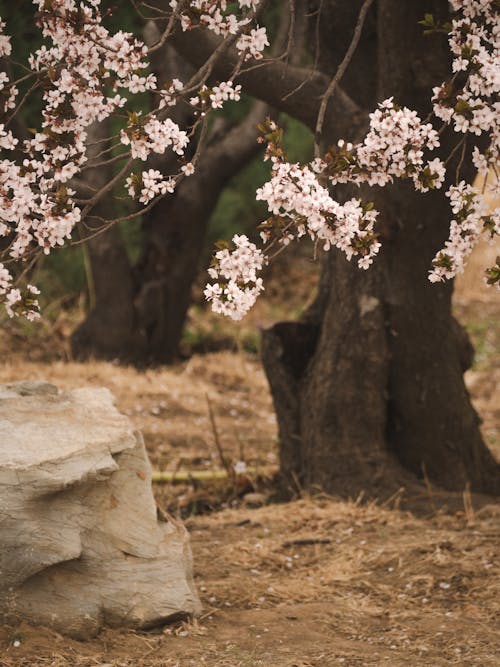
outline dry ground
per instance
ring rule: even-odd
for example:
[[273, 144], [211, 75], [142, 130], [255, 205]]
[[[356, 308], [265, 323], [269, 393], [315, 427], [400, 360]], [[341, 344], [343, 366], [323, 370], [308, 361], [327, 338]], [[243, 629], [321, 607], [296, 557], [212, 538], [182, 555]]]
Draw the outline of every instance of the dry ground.
[[[196, 579], [205, 610], [199, 620], [144, 634], [108, 630], [88, 644], [69, 640], [49, 630], [24, 626], [0, 628], [0, 667], [320, 667], [341, 666], [438, 667], [446, 665], [493, 667], [500, 666], [500, 506], [486, 499], [443, 496], [435, 488], [431, 497], [424, 488], [418, 516], [404, 509], [404, 493], [367, 504], [321, 496], [250, 509], [237, 497], [243, 490], [221, 482], [217, 485], [155, 485], [159, 503], [184, 516], [192, 536]], [[78, 364], [64, 361], [64, 344], [53, 350], [54, 330], [36, 346], [18, 329], [0, 339], [0, 382], [18, 379], [47, 379], [62, 387], [90, 384], [107, 386], [115, 393], [118, 405], [143, 432], [154, 467], [171, 471], [220, 469], [221, 463], [209, 414], [210, 404], [224, 457], [268, 471], [277, 465], [276, 426], [265, 378], [256, 357], [241, 349], [193, 357], [176, 368], [140, 371], [107, 363]], [[457, 289], [456, 310], [473, 336], [478, 351], [474, 368], [467, 375], [467, 382], [482, 418], [485, 438], [500, 457], [498, 387], [500, 383], [500, 317], [497, 294], [485, 289], [474, 275], [480, 261]], [[276, 312], [269, 305], [254, 314], [251, 323], [267, 324]], [[197, 325], [198, 312], [193, 313], [191, 325], [211, 329], [206, 319]], [[252, 475], [251, 481], [259, 491], [269, 490]], [[203, 514], [213, 506], [220, 511]], [[222, 337], [235, 333], [224, 329]]]
[[47, 629], [22, 626], [0, 630], [0, 666], [5, 667], [67, 667], [126, 667], [322, 667], [339, 666], [440, 667], [446, 665], [497, 667], [500, 644], [500, 594], [498, 540], [500, 507], [487, 505], [472, 518], [438, 513], [421, 520], [390, 506], [358, 505], [321, 497], [253, 510], [230, 509], [207, 516], [189, 519], [198, 585], [206, 611], [199, 621], [148, 635], [107, 630], [96, 640], [85, 643], [70, 641]]

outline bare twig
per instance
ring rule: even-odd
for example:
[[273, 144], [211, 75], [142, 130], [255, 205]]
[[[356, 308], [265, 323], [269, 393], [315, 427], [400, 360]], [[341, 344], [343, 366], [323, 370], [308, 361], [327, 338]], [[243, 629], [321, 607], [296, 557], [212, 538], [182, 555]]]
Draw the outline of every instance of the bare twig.
[[224, 455], [218, 432], [218, 431], [210, 399], [207, 393], [205, 395], [207, 404], [208, 412], [213, 434], [215, 443], [219, 456], [222, 465], [227, 472], [228, 476], [232, 476], [234, 471], [226, 459]]
[[473, 526], [475, 522], [475, 515], [473, 506], [470, 486], [470, 482], [467, 482], [465, 489], [463, 493], [463, 501], [466, 520], [468, 526]]
[[458, 184], [460, 177], [460, 173], [462, 166], [464, 162], [466, 151], [467, 141], [467, 137], [464, 137], [464, 141], [463, 145], [459, 162], [456, 169], [456, 183]]
[[158, 41], [154, 44], [148, 49], [148, 55], [162, 48], [166, 42], [172, 31], [176, 20], [181, 13], [184, 8], [185, 2], [183, 1], [178, 3], [171, 15], [164, 31]]
[[424, 480], [427, 490], [428, 496], [432, 506], [434, 513], [437, 513], [437, 509], [434, 500], [434, 496], [432, 486], [427, 473], [425, 462], [422, 462], [421, 467], [422, 472]]
[[84, 267], [89, 297], [89, 308], [91, 311], [95, 309], [96, 305], [96, 295], [95, 282], [88, 247], [85, 243], [82, 247], [83, 253]]
[[289, 540], [282, 543], [282, 547], [303, 546], [313, 545], [320, 544], [328, 544], [332, 543], [332, 539], [328, 538], [298, 538], [300, 539]]
[[359, 14], [358, 19], [351, 42], [343, 59], [322, 98], [320, 108], [318, 114], [315, 132], [315, 157], [319, 157], [320, 153], [320, 144], [326, 111], [328, 103], [340, 82], [353, 56], [359, 42], [366, 16], [374, 0], [365, 0]]

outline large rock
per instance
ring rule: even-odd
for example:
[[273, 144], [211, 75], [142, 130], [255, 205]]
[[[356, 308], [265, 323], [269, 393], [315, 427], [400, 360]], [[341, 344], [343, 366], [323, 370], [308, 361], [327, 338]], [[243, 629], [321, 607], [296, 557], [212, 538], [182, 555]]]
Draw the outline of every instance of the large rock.
[[200, 605], [192, 580], [192, 559], [188, 536], [183, 526], [170, 519], [159, 521], [151, 486], [151, 469], [140, 433], [132, 431], [129, 421], [115, 409], [112, 395], [105, 389], [88, 388], [62, 392], [52, 385], [40, 381], [0, 385], [0, 614], [5, 620], [20, 618], [53, 627], [59, 631], [81, 638], [92, 636], [104, 625], [148, 628], [183, 615], [198, 613]]

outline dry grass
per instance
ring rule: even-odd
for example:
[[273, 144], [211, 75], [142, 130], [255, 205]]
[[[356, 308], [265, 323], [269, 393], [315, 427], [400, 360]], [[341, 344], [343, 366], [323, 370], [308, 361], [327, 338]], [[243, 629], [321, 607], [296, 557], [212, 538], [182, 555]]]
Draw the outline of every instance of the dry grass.
[[238, 460], [241, 454], [250, 464], [263, 464], [276, 461], [274, 450], [275, 422], [264, 375], [255, 359], [226, 352], [222, 352], [193, 358], [182, 366], [141, 371], [104, 362], [74, 363], [56, 362], [52, 364], [6, 361], [0, 365], [0, 382], [22, 379], [47, 379], [62, 388], [81, 386], [107, 386], [115, 396], [119, 409], [129, 416], [134, 426], [143, 432], [154, 466], [160, 469], [176, 469], [188, 463], [190, 467], [220, 466], [207, 408], [207, 395], [213, 408], [224, 449], [231, 458]]

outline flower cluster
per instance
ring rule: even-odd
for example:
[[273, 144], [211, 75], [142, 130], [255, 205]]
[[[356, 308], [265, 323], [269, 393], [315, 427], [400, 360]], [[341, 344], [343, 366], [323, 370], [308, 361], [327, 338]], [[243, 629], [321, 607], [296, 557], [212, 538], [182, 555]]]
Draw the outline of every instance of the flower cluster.
[[[96, 120], [102, 120], [126, 101], [116, 92], [118, 87], [128, 88], [134, 80], [135, 72], [144, 67], [145, 47], [126, 33], [121, 32], [111, 35], [102, 25], [97, 0], [86, 3], [69, 0], [33, 0], [38, 9], [37, 22], [49, 44], [39, 48], [29, 59], [32, 75], [43, 92], [42, 126], [33, 139], [25, 141], [21, 147], [4, 125], [0, 125], [0, 145], [6, 151], [21, 148], [25, 155], [20, 164], [8, 159], [0, 160], [0, 196], [1, 200], [0, 235], [10, 237], [9, 254], [14, 259], [22, 258], [33, 245], [38, 245], [46, 252], [65, 241], [80, 218], [80, 209], [73, 202], [74, 191], [64, 185], [79, 172], [87, 159], [85, 154], [86, 128]], [[0, 297], [10, 315], [21, 312], [34, 312], [37, 307], [26, 310], [20, 290], [5, 288], [12, 277], [2, 264], [2, 290]], [[17, 89], [3, 71], [0, 75], [0, 90], [4, 113], [13, 107]], [[0, 51], [3, 56], [9, 55], [11, 48], [9, 38], [0, 34]]]
[[[4, 113], [15, 107], [15, 102], [19, 91], [17, 87], [13, 83], [12, 85], [6, 72], [0, 72], [0, 111]], [[0, 58], [7, 57], [11, 54], [12, 49], [9, 36], [4, 34], [5, 23], [0, 18]]]
[[164, 179], [160, 171], [154, 169], [150, 169], [139, 174], [131, 174], [126, 180], [125, 184], [128, 192], [131, 197], [138, 200], [140, 203], [147, 204], [158, 195], [162, 195], [173, 192], [175, 188], [175, 182], [173, 178]]
[[320, 240], [325, 250], [336, 247], [343, 251], [349, 260], [354, 256], [358, 256], [358, 265], [362, 268], [368, 268], [380, 247], [374, 228], [377, 212], [369, 205], [364, 207], [358, 199], [352, 199], [343, 204], [338, 203], [330, 195], [327, 189], [320, 184], [317, 176], [310, 167], [280, 161], [277, 157], [273, 157], [273, 172], [271, 180], [257, 190], [257, 199], [265, 201], [272, 216], [263, 225], [262, 239], [267, 243], [272, 237], [272, 231], [276, 230], [278, 242], [286, 244], [294, 238], [299, 238], [307, 234], [314, 240]]
[[444, 180], [445, 170], [444, 164], [437, 157], [429, 162], [424, 162], [424, 151], [433, 149], [439, 146], [439, 136], [430, 123], [423, 123], [416, 112], [405, 107], [400, 109], [391, 98], [379, 104], [378, 109], [371, 113], [369, 130], [363, 142], [354, 145], [340, 140], [337, 146], [328, 151], [323, 164], [316, 165], [316, 171], [322, 169], [333, 184], [350, 182], [359, 184], [365, 182], [371, 185], [385, 186], [396, 178], [411, 178], [417, 190], [424, 192], [441, 186]]
[[[494, 183], [486, 187], [491, 190], [498, 190], [498, 176], [497, 167], [500, 157], [500, 37], [500, 22], [499, 5], [496, 0], [451, 0], [452, 7], [457, 13], [453, 19], [449, 31], [449, 44], [453, 59], [453, 79], [433, 89], [434, 114], [447, 124], [451, 124], [457, 133], [488, 136], [484, 151], [475, 146], [472, 155], [474, 166], [482, 175], [493, 174]], [[472, 191], [470, 187], [461, 182], [448, 191], [454, 216], [450, 226], [450, 235], [445, 247], [435, 256], [429, 278], [434, 282], [452, 277], [463, 270], [464, 263], [482, 232], [493, 236], [500, 233], [498, 208], [488, 216], [486, 205], [481, 195]], [[486, 271], [488, 284], [500, 283], [500, 274], [495, 266]]]
[[51, 0], [50, 4], [43, 0], [33, 0], [40, 8], [38, 22], [44, 37], [50, 39], [51, 44], [48, 48], [44, 45], [29, 57], [31, 69], [43, 77], [45, 91], [43, 97], [45, 106], [42, 112], [43, 126], [55, 134], [64, 135], [68, 144], [75, 134], [76, 139], [92, 122], [102, 120], [127, 102], [118, 92], [120, 88], [129, 90], [133, 93], [156, 88], [156, 83], [154, 75], [140, 76], [136, 73], [147, 66], [145, 59], [147, 50], [144, 44], [123, 31], [112, 34], [102, 25], [102, 17], [99, 10], [99, 1], [93, 0], [87, 3], [70, 0]]
[[0, 19], [0, 57], [10, 56], [12, 49], [9, 36], [4, 34], [5, 22]]
[[489, 135], [489, 146], [484, 153], [476, 150], [474, 156], [474, 164], [482, 172], [487, 171], [488, 167], [497, 163], [500, 155], [500, 104], [498, 97], [500, 90], [500, 53], [499, 6], [497, 0], [451, 0], [452, 7], [458, 13], [452, 21], [449, 36], [449, 44], [453, 59], [453, 79], [433, 89], [434, 112], [437, 117], [454, 126], [456, 132], [478, 135], [485, 133]]
[[220, 83], [214, 87], [210, 88], [205, 85], [201, 87], [196, 96], [190, 98], [190, 105], [201, 108], [202, 112], [208, 108], [217, 109], [221, 109], [226, 101], [230, 100], [239, 101], [241, 97], [241, 85], [234, 85], [232, 81], [228, 81]]
[[213, 311], [230, 317], [235, 320], [240, 320], [254, 304], [263, 288], [262, 279], [258, 276], [266, 260], [262, 251], [244, 235], [235, 235], [232, 240], [234, 245], [233, 251], [226, 247], [221, 248], [215, 253], [209, 275], [215, 282], [206, 285], [204, 292], [205, 297], [211, 302]]
[[229, 100], [240, 101], [241, 85], [234, 86], [232, 81], [227, 82], [222, 82], [218, 85], [213, 87], [210, 96], [211, 106], [215, 109], [223, 107], [224, 102]]
[[454, 218], [450, 225], [450, 234], [444, 248], [438, 252], [433, 260], [429, 278], [431, 282], [437, 282], [452, 278], [457, 274], [463, 272], [465, 263], [480, 235], [484, 231], [491, 235], [500, 234], [500, 208], [495, 209], [491, 214], [487, 215], [484, 200], [471, 186], [462, 181], [456, 186], [451, 186], [446, 195], [449, 199]]
[[[146, 161], [152, 153], [163, 154], [169, 149], [182, 158], [196, 126], [183, 129], [167, 115], [167, 110], [190, 93], [179, 79], [174, 79], [159, 89], [155, 75], [147, 72], [147, 46], [130, 33], [122, 31], [112, 32], [104, 25], [105, 12], [101, 10], [101, 0], [33, 0], [36, 10], [35, 19], [43, 38], [43, 45], [32, 53], [18, 80], [11, 80], [6, 71], [0, 71], [0, 149], [13, 155], [13, 159], [0, 159], [0, 237], [7, 237], [1, 256], [9, 255], [16, 275], [15, 260], [24, 261], [37, 247], [47, 252], [69, 239], [75, 226], [92, 207], [95, 198], [81, 199], [83, 206], [76, 205], [76, 191], [70, 185], [80, 185], [83, 172], [126, 157]], [[258, 0], [242, 0], [229, 6], [226, 0], [190, 0], [177, 7], [175, 0], [171, 4], [173, 18], [179, 21], [183, 29], [202, 26], [223, 37], [232, 36], [242, 58], [259, 57], [267, 43], [265, 30], [252, 24]], [[128, 122], [119, 132], [119, 142], [112, 142], [99, 149], [95, 141], [90, 150], [89, 127], [96, 122], [102, 122], [128, 105], [131, 96], [152, 91], [158, 98], [157, 107], [145, 115], [135, 112], [128, 112]], [[131, 174], [124, 184], [131, 196], [142, 204], [147, 204], [157, 197], [173, 191], [178, 177], [194, 173], [193, 163], [181, 163], [177, 177], [165, 177], [155, 168]], [[8, 128], [8, 113], [15, 108], [19, 84], [24, 96], [36, 91], [42, 100], [41, 123], [30, 139], [19, 142]], [[200, 92], [203, 117], [208, 110], [221, 108], [226, 100], [240, 100], [241, 87], [228, 80], [210, 88], [203, 85]], [[21, 303], [11, 274], [5, 262], [2, 266], [2, 286], [0, 303], [5, 303], [10, 314], [23, 310], [11, 305]], [[0, 57], [7, 61], [12, 52], [10, 36], [4, 34], [5, 24], [0, 18]], [[12, 63], [8, 72], [19, 69], [19, 63]], [[120, 144], [127, 147], [127, 151], [118, 151]]]
[[120, 135], [121, 144], [130, 145], [130, 153], [132, 158], [138, 158], [145, 161], [151, 153], [163, 154], [167, 148], [171, 147], [176, 154], [183, 155], [185, 149], [190, 142], [186, 131], [180, 129], [178, 125], [171, 119], [160, 120], [156, 118], [147, 119], [135, 113], [130, 113], [127, 128], [121, 130]]
[[[130, 174], [124, 183], [131, 197], [145, 205], [173, 190], [178, 179], [193, 173], [194, 166], [185, 156], [189, 141], [207, 113], [220, 108], [229, 100], [240, 100], [241, 88], [230, 79], [208, 88], [206, 70], [192, 87], [175, 78], [158, 90], [156, 77], [147, 71], [148, 48], [130, 33], [106, 29], [100, 0], [33, 0], [44, 44], [30, 56], [17, 81], [11, 72], [19, 71], [19, 63], [9, 62], [11, 43], [0, 18], [0, 59], [9, 66], [0, 73], [0, 236], [2, 251], [0, 270], [0, 299], [10, 315], [37, 312], [36, 287], [21, 291], [13, 277], [21, 273], [15, 266], [37, 252], [65, 244], [76, 224], [91, 211], [99, 196], [84, 197], [84, 171], [120, 161], [123, 166], [116, 180], [126, 177], [131, 160], [145, 160], [171, 149], [181, 166], [176, 176], [164, 176], [155, 168]], [[380, 246], [375, 229], [377, 211], [355, 198], [340, 204], [326, 186], [349, 182], [383, 186], [399, 178], [410, 179], [421, 193], [443, 185], [446, 165], [438, 158], [428, 159], [426, 153], [439, 146], [439, 135], [430, 123], [423, 122], [414, 111], [399, 107], [389, 98], [370, 115], [370, 127], [363, 141], [354, 145], [341, 140], [323, 156], [305, 165], [289, 164], [280, 146], [280, 129], [269, 125], [267, 157], [272, 157], [272, 178], [257, 192], [257, 198], [266, 202], [271, 216], [261, 225], [263, 242], [284, 245], [307, 234], [326, 248], [337, 247], [367, 269]], [[449, 40], [453, 58], [453, 78], [434, 90], [434, 114], [461, 134], [488, 135], [489, 144], [484, 151], [474, 147], [472, 158], [479, 172], [490, 174], [500, 155], [500, 81], [498, 0], [450, 0], [456, 13], [450, 26]], [[166, 16], [179, 21], [183, 30], [203, 27], [235, 44], [241, 61], [260, 57], [268, 43], [265, 29], [253, 23], [259, 0], [186, 0], [171, 0]], [[221, 248], [210, 273], [215, 282], [206, 288], [214, 309], [239, 319], [263, 288], [258, 274], [267, 258], [245, 237], [234, 237], [235, 249]], [[433, 281], [445, 279], [458, 272], [480, 233], [499, 234], [498, 210], [488, 216], [479, 196], [461, 182], [448, 191], [454, 215], [447, 244], [435, 258], [430, 276]], [[90, 142], [89, 127], [112, 116], [124, 118], [132, 96], [152, 91], [159, 102], [149, 113], [128, 112], [128, 120], [115, 137]], [[20, 141], [9, 128], [15, 110], [33, 90], [42, 101], [41, 122], [29, 139]], [[181, 99], [196, 107], [183, 116], [170, 111]], [[489, 282], [500, 282], [500, 273], [494, 266], [488, 275]], [[190, 116], [189, 125], [183, 129], [172, 119]]]
[[160, 98], [159, 109], [162, 109], [167, 106], [169, 107], [176, 106], [179, 94], [183, 91], [184, 87], [184, 83], [175, 77], [172, 81], [167, 83], [162, 90], [159, 90]]
[[4, 265], [0, 262], [0, 297], [10, 318], [16, 315], [22, 315], [31, 321], [40, 318], [38, 299], [35, 297], [39, 294], [39, 290], [33, 285], [27, 285], [23, 294], [19, 288], [13, 287], [13, 283], [11, 275]]
[[[74, 204], [75, 191], [64, 185], [79, 172], [87, 160], [86, 153], [87, 127], [95, 121], [103, 119], [126, 102], [118, 93], [117, 88], [137, 88], [137, 71], [145, 67], [143, 59], [146, 52], [144, 45], [122, 31], [112, 35], [103, 27], [98, 0], [85, 3], [71, 0], [33, 0], [38, 9], [37, 22], [49, 44], [41, 47], [28, 58], [32, 73], [43, 93], [42, 125], [32, 139], [23, 142], [22, 149], [25, 155], [20, 165], [12, 160], [0, 160], [0, 195], [1, 201], [0, 236], [10, 237], [9, 254], [14, 259], [20, 259], [34, 246], [38, 245], [47, 253], [54, 247], [64, 243], [81, 217], [80, 208]], [[38, 303], [32, 297], [35, 288], [28, 288], [25, 297], [18, 288], [6, 289], [12, 277], [3, 265], [1, 298], [9, 315], [36, 312]], [[16, 139], [0, 125], [0, 144], [5, 151], [18, 148]], [[17, 88], [11, 84], [3, 112], [12, 107]], [[10, 54], [10, 42], [3, 34], [0, 39], [0, 50], [3, 55]], [[7, 75], [2, 72], [0, 76], [1, 94], [8, 85]], [[144, 86], [155, 84], [150, 77], [143, 77]]]
[[[259, 0], [238, 0], [230, 5], [226, 0], [191, 0], [182, 7], [180, 18], [183, 31], [190, 30], [197, 26], [204, 26], [219, 36], [225, 37], [229, 35], [241, 35], [236, 42], [236, 47], [240, 54], [247, 60], [251, 58], [258, 59], [262, 58], [262, 53], [265, 47], [269, 45], [265, 27], [249, 28], [251, 24], [251, 16], [245, 10], [255, 11]], [[171, 0], [170, 5], [175, 12], [179, 7], [179, 1]]]
[[241, 35], [236, 44], [237, 49], [242, 53], [245, 53], [245, 60], [252, 58], [257, 60], [262, 58], [262, 53], [267, 45], [269, 47], [266, 30], [264, 27], [257, 27], [249, 31], [249, 33]]

